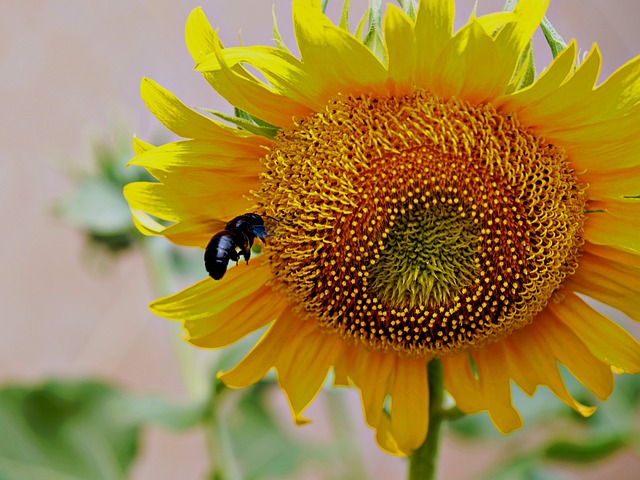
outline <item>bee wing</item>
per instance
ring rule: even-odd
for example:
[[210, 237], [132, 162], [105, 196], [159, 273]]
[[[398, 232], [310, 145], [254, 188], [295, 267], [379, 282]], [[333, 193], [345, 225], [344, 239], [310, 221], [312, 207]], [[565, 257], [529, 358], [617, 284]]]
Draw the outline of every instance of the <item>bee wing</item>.
[[268, 237], [273, 237], [278, 235], [278, 228], [280, 221], [272, 217], [266, 216], [262, 216], [264, 222], [264, 226], [259, 226], [254, 228], [254, 232], [257, 237], [264, 241]]

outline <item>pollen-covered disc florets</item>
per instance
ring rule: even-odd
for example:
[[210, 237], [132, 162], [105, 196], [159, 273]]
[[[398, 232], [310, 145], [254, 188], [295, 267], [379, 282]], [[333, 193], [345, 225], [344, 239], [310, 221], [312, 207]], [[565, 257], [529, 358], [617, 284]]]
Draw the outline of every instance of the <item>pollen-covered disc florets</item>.
[[586, 197], [562, 149], [553, 146], [520, 125], [515, 117], [497, 112], [491, 105], [475, 106], [453, 99], [445, 101], [423, 90], [409, 96], [377, 98], [368, 95], [341, 97], [330, 103], [324, 111], [304, 119], [278, 136], [278, 146], [264, 158], [265, 170], [257, 200], [266, 214], [281, 219], [267, 252], [278, 284], [303, 313], [317, 318], [323, 328], [370, 347], [414, 356], [429, 354], [442, 355], [490, 341], [529, 323], [577, 266]]

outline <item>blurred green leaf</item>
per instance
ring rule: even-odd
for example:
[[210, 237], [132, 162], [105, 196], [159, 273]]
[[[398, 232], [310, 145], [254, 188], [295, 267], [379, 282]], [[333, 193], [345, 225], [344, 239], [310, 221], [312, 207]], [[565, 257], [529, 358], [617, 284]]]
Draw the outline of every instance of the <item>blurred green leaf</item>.
[[97, 235], [104, 235], [123, 232], [131, 228], [132, 223], [130, 211], [122, 193], [122, 188], [111, 183], [104, 177], [90, 177], [80, 182], [75, 192], [61, 205], [61, 214], [71, 224]]
[[[305, 445], [293, 439], [274, 418], [273, 413], [267, 407], [268, 403], [265, 398], [270, 388], [269, 383], [263, 382], [251, 389], [242, 398], [228, 420], [228, 426], [231, 436], [231, 442], [234, 451], [241, 454], [237, 455], [237, 460], [241, 467], [242, 473], [242, 478], [247, 480], [286, 476], [293, 474], [300, 465], [305, 453]], [[306, 454], [307, 460], [310, 453], [307, 449]]]
[[542, 457], [548, 460], [552, 460], [579, 463], [592, 463], [601, 460], [623, 448], [628, 445], [625, 438], [617, 434], [613, 434], [606, 436], [597, 436], [581, 442], [575, 441], [561, 440], [552, 442], [543, 449]]
[[98, 247], [109, 252], [118, 252], [126, 249], [143, 237], [134, 227], [128, 205], [123, 195], [123, 187], [129, 182], [151, 180], [151, 176], [143, 169], [138, 167], [127, 168], [126, 164], [133, 154], [128, 143], [120, 141], [112, 145], [102, 142], [95, 144], [93, 161], [95, 166], [92, 172], [82, 172], [73, 176], [74, 190], [65, 198], [56, 203], [55, 212], [65, 221], [82, 231], [90, 242], [90, 247]]
[[171, 428], [187, 428], [199, 423], [204, 414], [201, 406], [180, 406], [171, 404], [159, 398], [138, 398], [127, 395], [105, 384], [89, 381], [72, 382], [51, 382], [34, 387], [18, 386], [6, 386], [0, 392], [0, 478], [16, 480], [51, 479], [125, 479], [139, 448], [139, 432], [144, 425], [152, 423]]

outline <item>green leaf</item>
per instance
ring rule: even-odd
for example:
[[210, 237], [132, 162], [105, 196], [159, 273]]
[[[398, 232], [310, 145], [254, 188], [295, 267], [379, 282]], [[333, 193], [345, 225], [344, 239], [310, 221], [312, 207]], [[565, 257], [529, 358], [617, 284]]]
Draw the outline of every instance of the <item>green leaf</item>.
[[107, 385], [90, 381], [74, 382], [51, 382], [34, 387], [18, 386], [7, 386], [0, 391], [0, 478], [16, 480], [49, 479], [128, 479], [128, 472], [138, 451], [140, 429], [145, 424], [154, 423], [173, 428], [187, 428], [199, 422], [202, 417], [202, 408], [176, 406], [156, 398], [136, 398], [130, 397]]
[[593, 463], [603, 459], [621, 449], [627, 446], [628, 443], [625, 438], [617, 434], [612, 434], [604, 436], [597, 436], [582, 442], [578, 442], [562, 440], [556, 441], [551, 443], [544, 448], [542, 454], [544, 459], [577, 463]]
[[548, 19], [544, 16], [541, 26], [542, 31], [549, 46], [553, 57], [556, 58], [562, 50], [566, 48], [567, 44]]

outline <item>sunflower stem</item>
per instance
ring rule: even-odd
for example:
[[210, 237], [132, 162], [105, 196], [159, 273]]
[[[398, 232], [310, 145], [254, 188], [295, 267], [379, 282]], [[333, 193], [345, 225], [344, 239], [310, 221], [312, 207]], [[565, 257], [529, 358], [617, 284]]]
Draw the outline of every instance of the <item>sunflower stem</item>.
[[413, 452], [413, 454], [410, 458], [408, 480], [432, 480], [436, 478], [437, 468], [437, 460], [441, 436], [440, 433], [442, 424], [445, 419], [443, 404], [444, 400], [443, 377], [443, 372], [441, 364], [438, 359], [432, 359], [428, 365], [429, 405], [429, 424], [427, 436], [423, 444]]

